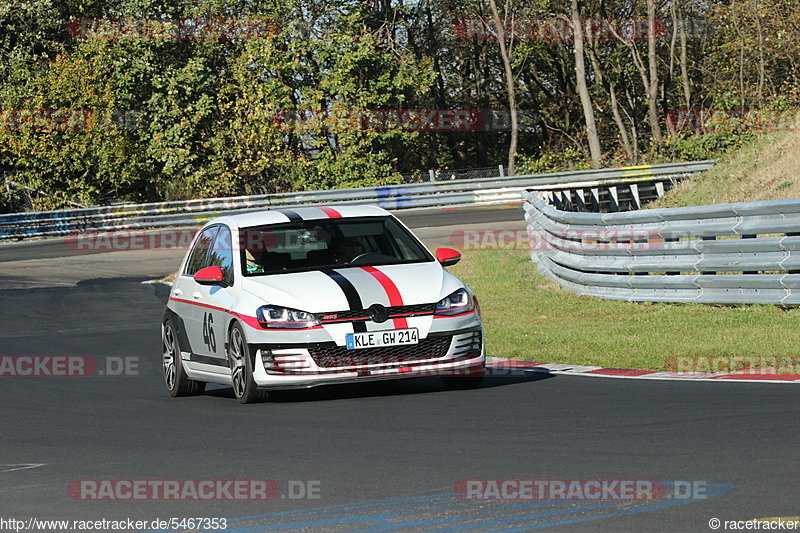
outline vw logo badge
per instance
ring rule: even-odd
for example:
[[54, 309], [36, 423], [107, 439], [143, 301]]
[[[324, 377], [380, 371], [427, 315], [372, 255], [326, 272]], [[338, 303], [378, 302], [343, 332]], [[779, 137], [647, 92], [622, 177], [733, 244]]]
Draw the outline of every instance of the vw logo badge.
[[374, 304], [369, 307], [368, 312], [371, 318], [374, 322], [379, 323], [385, 322], [388, 318], [388, 312], [386, 308], [382, 305], [378, 304]]

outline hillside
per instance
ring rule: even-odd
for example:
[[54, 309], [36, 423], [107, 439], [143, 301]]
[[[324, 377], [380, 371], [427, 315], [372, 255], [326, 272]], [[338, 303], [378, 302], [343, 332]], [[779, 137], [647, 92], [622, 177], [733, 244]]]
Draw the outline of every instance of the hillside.
[[690, 180], [686, 180], [657, 201], [649, 204], [647, 208], [684, 206], [793, 198], [800, 198], [800, 131], [767, 133], [722, 157], [713, 169]]

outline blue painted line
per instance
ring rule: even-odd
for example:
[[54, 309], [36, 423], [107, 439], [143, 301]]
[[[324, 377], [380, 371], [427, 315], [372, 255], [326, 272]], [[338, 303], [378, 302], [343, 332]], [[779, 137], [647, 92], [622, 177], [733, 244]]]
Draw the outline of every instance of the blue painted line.
[[[358, 530], [358, 533], [382, 533], [399, 530], [405, 530], [411, 528], [429, 526], [457, 522], [464, 522], [476, 520], [480, 520], [480, 517], [461, 515], [456, 517], [426, 520], [410, 521], [398, 523], [389, 523], [386, 527], [380, 526]], [[502, 509], [506, 510], [514, 508], [538, 506], [548, 503], [543, 501], [532, 501], [530, 502], [507, 504], [503, 505]], [[467, 503], [462, 500], [453, 500], [453, 502], [462, 503]], [[471, 527], [471, 523], [469, 525], [458, 528]]]
[[[340, 518], [334, 518], [310, 520], [287, 522], [272, 524], [264, 524], [225, 529], [226, 533], [249, 533], [273, 531], [282, 531], [301, 528], [326, 527], [345, 525], [351, 526], [359, 524], [369, 525], [370, 524], [381, 523], [389, 519], [404, 516], [409, 513], [397, 512], [392, 513], [383, 513], [378, 515], [360, 516], [348, 516]], [[349, 531], [359, 531], [350, 526]]]
[[336, 515], [344, 513], [349, 513], [355, 510], [365, 514], [393, 508], [413, 507], [415, 509], [421, 509], [425, 507], [442, 507], [441, 503], [453, 502], [452, 494], [448, 497], [431, 499], [427, 499], [423, 502], [407, 503], [395, 503], [389, 502], [378, 504], [374, 504], [367, 509], [358, 503], [350, 504], [346, 508], [331, 510], [320, 510], [313, 508], [306, 511], [294, 511], [291, 513], [300, 514], [306, 514], [319, 516]]
[[[317, 527], [326, 527], [346, 525], [349, 531], [363, 533], [376, 533], [443, 523], [463, 522], [471, 519], [462, 515], [457, 517], [442, 519], [434, 519], [426, 521], [404, 522], [391, 520], [418, 513], [418, 507], [409, 505], [404, 511], [375, 514], [359, 514], [338, 518], [303, 520], [273, 524], [265, 524], [228, 529], [225, 533], [251, 533]], [[463, 524], [455, 527], [436, 531], [453, 531], [463, 529]], [[525, 504], [528, 506], [542, 504], [538, 501]], [[555, 511], [540, 514], [547, 517]], [[364, 524], [364, 526], [356, 529], [357, 524]], [[593, 508], [599, 505], [593, 505], [585, 508]], [[563, 511], [556, 513], [563, 514]]]
[[[480, 517], [472, 517], [462, 514], [456, 517], [411, 521], [389, 521], [389, 519], [419, 513], [421, 507], [430, 506], [426, 504], [400, 504], [396, 506], [406, 506], [405, 512], [395, 513], [369, 514], [350, 515], [337, 521], [319, 524], [323, 526], [334, 525], [367, 523], [368, 525], [359, 529], [351, 529], [351, 531], [361, 533], [381, 533], [406, 529], [414, 527], [421, 527], [480, 519]], [[277, 524], [250, 526], [226, 530], [226, 533], [250, 533], [260, 531], [291, 529], [316, 526], [309, 523], [318, 521], [296, 521]], [[550, 502], [538, 501], [508, 504], [503, 505], [503, 510], [514, 508], [539, 506]], [[459, 504], [475, 503], [456, 499], [450, 497], [450, 503]], [[441, 512], [445, 506], [441, 506], [437, 511]]]
[[467, 528], [471, 529], [476, 528], [487, 529], [485, 528], [496, 526], [527, 520], [533, 520], [576, 513], [577, 512], [607, 507], [620, 504], [615, 501], [583, 506], [532, 514], [515, 516], [501, 519], [476, 522], [471, 522], [466, 525], [449, 528], [431, 530], [431, 533], [444, 533], [462, 530]]
[[[428, 530], [432, 532], [444, 533], [476, 528], [510, 532], [527, 531], [562, 525], [586, 522], [669, 508], [701, 501], [697, 499], [670, 499], [618, 511], [568, 518], [528, 525], [515, 525], [521, 522], [568, 516], [582, 512], [619, 506], [623, 501], [613, 501], [494, 519], [468, 512], [458, 512], [470, 510], [458, 508], [476, 503], [455, 498], [451, 492], [416, 496], [370, 500], [300, 510], [275, 512], [228, 519], [228, 524], [253, 520], [289, 518], [288, 522], [237, 527], [226, 529], [227, 533], [252, 533], [303, 528], [348, 526], [350, 531], [362, 533], [384, 533], [412, 528], [421, 528], [452, 524], [448, 527]], [[557, 503], [568, 504], [577, 502], [534, 500], [514, 503], [505, 503], [492, 510], [503, 511]], [[456, 511], [459, 515], [446, 518], [402, 521], [402, 517], [427, 512], [440, 512], [448, 508]], [[724, 494], [739, 487], [733, 484], [715, 484], [706, 487], [707, 494], [706, 499]], [[165, 529], [147, 533], [165, 533], [179, 530]], [[354, 511], [359, 514], [348, 514]], [[502, 529], [496, 528], [510, 526]]]
[[[622, 516], [664, 509], [696, 502], [704, 500], [694, 499], [676, 499], [672, 500], [667, 500], [606, 514], [574, 518], [539, 524], [520, 526], [502, 529], [497, 531], [509, 533], [515, 532], [528, 531], [561, 525], [573, 524]], [[707, 499], [716, 496], [724, 494], [740, 486], [738, 485], [730, 484], [713, 485], [714, 492], [708, 494]], [[618, 504], [622, 502], [614, 502]]]

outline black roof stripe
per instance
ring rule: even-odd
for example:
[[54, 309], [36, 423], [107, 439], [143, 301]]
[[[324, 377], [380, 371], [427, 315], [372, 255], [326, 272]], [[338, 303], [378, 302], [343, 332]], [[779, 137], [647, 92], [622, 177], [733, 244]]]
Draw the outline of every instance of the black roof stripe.
[[292, 222], [302, 221], [303, 219], [302, 218], [296, 211], [287, 209], [280, 209], [282, 210], [277, 210], [284, 215]]

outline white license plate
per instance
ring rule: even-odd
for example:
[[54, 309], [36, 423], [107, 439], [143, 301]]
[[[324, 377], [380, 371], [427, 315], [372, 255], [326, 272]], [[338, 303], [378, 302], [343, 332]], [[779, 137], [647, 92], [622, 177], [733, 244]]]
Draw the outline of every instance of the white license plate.
[[408, 345], [419, 344], [418, 328], [403, 329], [347, 334], [346, 339], [348, 350], [352, 350], [385, 346]]

